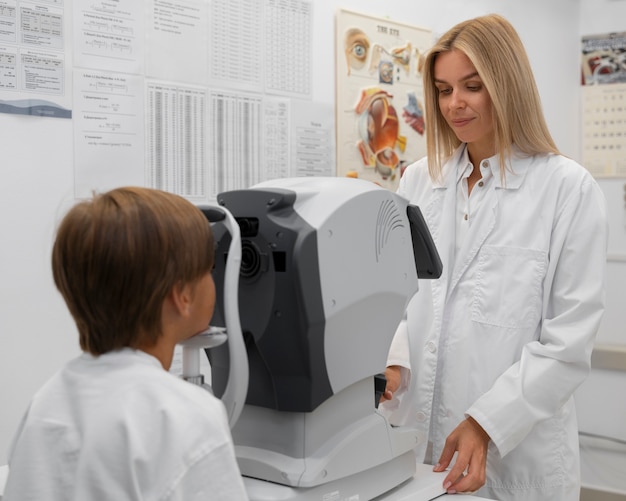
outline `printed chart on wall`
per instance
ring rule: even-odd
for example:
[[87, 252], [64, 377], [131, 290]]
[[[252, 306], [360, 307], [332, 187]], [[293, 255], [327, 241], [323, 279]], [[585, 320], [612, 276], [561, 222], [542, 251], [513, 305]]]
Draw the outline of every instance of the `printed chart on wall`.
[[582, 162], [595, 177], [626, 177], [626, 32], [582, 37], [581, 79], [582, 87]]
[[336, 92], [337, 152], [337, 175], [361, 178], [375, 182], [395, 191], [403, 169], [409, 164], [425, 155], [424, 123], [421, 70], [424, 54], [432, 44], [432, 34], [430, 30], [341, 9], [336, 14]]
[[13, 0], [0, 2], [0, 112], [14, 114], [56, 118], [71, 118], [71, 72], [67, 62], [68, 48], [68, 19], [62, 1], [34, 1]]

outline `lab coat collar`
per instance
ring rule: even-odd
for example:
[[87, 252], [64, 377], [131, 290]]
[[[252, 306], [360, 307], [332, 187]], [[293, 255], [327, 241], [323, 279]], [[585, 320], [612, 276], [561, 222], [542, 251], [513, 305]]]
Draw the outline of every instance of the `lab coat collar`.
[[[495, 188], [508, 189], [518, 189], [521, 185], [525, 177], [533, 157], [526, 156], [513, 144], [512, 149], [510, 165], [505, 169], [504, 178], [501, 176], [500, 167], [500, 158], [498, 154], [486, 159], [482, 159], [481, 161], [487, 160], [495, 182], [494, 184]], [[442, 181], [439, 183], [435, 183], [435, 188], [452, 188], [458, 183], [466, 165], [470, 162], [467, 150], [467, 143], [461, 143], [447, 162], [445, 162], [442, 172]], [[456, 169], [456, 175], [451, 175], [452, 169]]]

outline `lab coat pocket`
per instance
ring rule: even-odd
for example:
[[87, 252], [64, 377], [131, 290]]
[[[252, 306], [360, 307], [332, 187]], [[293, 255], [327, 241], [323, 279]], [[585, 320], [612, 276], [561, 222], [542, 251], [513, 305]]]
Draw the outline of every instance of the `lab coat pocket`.
[[479, 253], [472, 310], [472, 320], [491, 325], [511, 329], [526, 329], [535, 327], [539, 323], [542, 306], [542, 284], [547, 266], [547, 252], [540, 250], [501, 246], [484, 246]]

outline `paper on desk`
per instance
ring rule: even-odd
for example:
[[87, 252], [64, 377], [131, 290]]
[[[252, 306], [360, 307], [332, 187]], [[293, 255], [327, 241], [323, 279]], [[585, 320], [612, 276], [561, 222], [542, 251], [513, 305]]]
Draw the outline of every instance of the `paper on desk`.
[[429, 501], [438, 497], [446, 493], [442, 486], [447, 472], [433, 472], [433, 466], [419, 463], [416, 467], [416, 472], [413, 478], [376, 499], [376, 501]]

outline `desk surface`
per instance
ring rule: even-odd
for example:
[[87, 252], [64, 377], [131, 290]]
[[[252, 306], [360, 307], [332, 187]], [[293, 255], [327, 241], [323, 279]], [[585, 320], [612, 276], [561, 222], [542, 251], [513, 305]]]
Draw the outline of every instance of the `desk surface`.
[[[432, 466], [418, 464], [415, 477], [406, 483], [383, 496], [377, 499], [381, 501], [415, 501], [419, 500], [428, 501], [436, 497], [437, 501], [446, 499], [452, 501], [480, 501], [486, 499], [468, 495], [440, 495], [444, 492], [441, 486], [444, 477], [442, 473], [436, 473], [432, 471]], [[2, 500], [5, 485], [8, 472], [8, 465], [0, 466], [0, 501]]]

